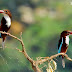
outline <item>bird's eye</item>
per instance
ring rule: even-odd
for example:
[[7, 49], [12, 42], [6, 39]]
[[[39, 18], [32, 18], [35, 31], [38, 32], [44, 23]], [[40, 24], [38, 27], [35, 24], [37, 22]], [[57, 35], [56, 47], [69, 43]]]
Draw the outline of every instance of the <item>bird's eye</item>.
[[6, 10], [6, 12], [7, 12], [7, 11]]
[[69, 34], [71, 32], [66, 32]]

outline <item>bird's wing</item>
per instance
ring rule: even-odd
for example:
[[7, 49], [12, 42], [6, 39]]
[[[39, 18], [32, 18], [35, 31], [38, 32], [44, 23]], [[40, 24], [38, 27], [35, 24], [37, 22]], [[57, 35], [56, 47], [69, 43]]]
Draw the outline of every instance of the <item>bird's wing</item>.
[[[0, 25], [0, 32], [1, 30], [1, 23]], [[0, 34], [0, 39], [1, 37], [1, 32]]]
[[58, 46], [58, 53], [60, 53], [61, 52], [61, 48], [63, 43], [63, 38], [64, 37], [60, 38]]

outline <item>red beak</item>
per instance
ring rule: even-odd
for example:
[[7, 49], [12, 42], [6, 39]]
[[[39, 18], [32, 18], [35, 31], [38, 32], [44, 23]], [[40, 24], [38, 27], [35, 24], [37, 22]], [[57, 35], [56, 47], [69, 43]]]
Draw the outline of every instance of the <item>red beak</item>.
[[72, 32], [69, 33], [72, 34]]
[[4, 11], [2, 10], [0, 10], [0, 13], [4, 13]]

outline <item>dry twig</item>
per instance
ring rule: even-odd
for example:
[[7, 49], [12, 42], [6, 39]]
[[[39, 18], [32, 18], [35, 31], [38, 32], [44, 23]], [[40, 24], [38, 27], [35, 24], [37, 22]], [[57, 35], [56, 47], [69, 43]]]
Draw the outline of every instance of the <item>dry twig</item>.
[[24, 44], [22, 38], [20, 39], [17, 37], [13, 35], [12, 35], [9, 33], [4, 32], [0, 31], [0, 33], [4, 34], [8, 34], [7, 35], [12, 37], [13, 38], [14, 38], [20, 42], [22, 46], [22, 51], [16, 48], [18, 51], [23, 53], [24, 55], [32, 65], [33, 70], [36, 72], [42, 72], [38, 65], [39, 65], [47, 61], [55, 58], [60, 55], [64, 55], [66, 58], [67, 59], [71, 61], [72, 61], [72, 59], [67, 56], [69, 55], [62, 53], [56, 54], [49, 57], [40, 57], [40, 59], [36, 61], [31, 58], [29, 57], [31, 56], [28, 56], [27, 52], [26, 52]]

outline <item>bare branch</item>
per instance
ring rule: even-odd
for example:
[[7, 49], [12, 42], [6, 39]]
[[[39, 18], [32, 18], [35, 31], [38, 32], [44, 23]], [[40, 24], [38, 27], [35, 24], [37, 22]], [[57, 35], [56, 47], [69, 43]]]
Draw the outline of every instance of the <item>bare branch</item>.
[[58, 53], [60, 54], [56, 54], [49, 57], [45, 57], [45, 58], [38, 61], [39, 64], [47, 61], [51, 59], [53, 59], [59, 56], [60, 55], [64, 55], [66, 58], [67, 59], [71, 61], [72, 61], [72, 59], [68, 57], [68, 55], [64, 53]]
[[16, 50], [19, 50], [17, 51], [22, 52], [20, 49], [16, 48]]
[[[4, 34], [8, 34], [7, 35], [12, 37], [12, 38], [16, 39], [21, 43], [22, 47], [22, 51], [21, 50], [16, 48], [19, 52], [22, 52], [29, 62], [32, 64], [32, 67], [35, 72], [42, 72], [41, 68], [39, 68], [39, 65], [47, 61], [48, 63], [48, 61], [53, 59], [60, 55], [64, 55], [66, 58], [67, 59], [71, 61], [72, 61], [72, 59], [70, 57], [69, 58], [67, 54], [63, 53], [56, 54], [49, 57], [38, 57], [36, 61], [31, 58], [30, 59], [30, 55], [29, 57], [25, 49], [23, 41], [21, 36], [20, 35], [21, 39], [20, 39], [17, 37], [13, 35], [12, 35], [9, 33], [4, 32], [0, 31], [0, 33]], [[22, 34], [21, 33], [21, 35], [22, 35]], [[48, 69], [47, 70], [48, 72]]]
[[15, 36], [10, 34], [11, 33], [8, 33], [0, 31], [0, 33], [4, 34], [8, 34], [7, 35], [12, 37], [13, 38], [17, 39], [22, 45], [22, 51], [26, 58], [32, 63], [33, 63], [33, 59], [30, 58], [26, 52], [23, 41]]

